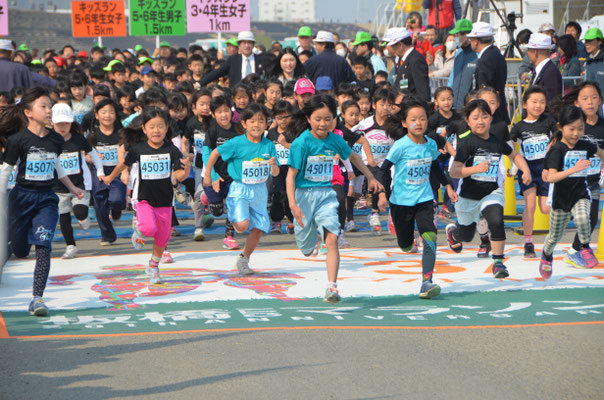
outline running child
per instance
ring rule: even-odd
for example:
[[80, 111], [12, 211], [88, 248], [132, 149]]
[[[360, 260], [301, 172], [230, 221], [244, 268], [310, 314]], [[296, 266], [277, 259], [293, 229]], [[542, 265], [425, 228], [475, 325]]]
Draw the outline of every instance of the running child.
[[143, 112], [142, 118], [143, 122], [142, 129], [147, 139], [129, 148], [125, 160], [115, 167], [109, 176], [103, 178], [106, 185], [110, 185], [119, 175], [122, 171], [136, 163], [137, 167], [137, 177], [135, 186], [132, 194], [137, 217], [132, 236], [132, 244], [137, 250], [145, 245], [144, 237], [154, 237], [154, 242], [152, 255], [146, 270], [152, 284], [161, 284], [161, 279], [158, 266], [170, 238], [170, 230], [172, 219], [172, 209], [174, 194], [172, 178], [181, 181], [186, 179], [190, 171], [190, 160], [187, 155], [183, 156], [179, 149], [166, 139], [169, 131], [168, 118], [164, 111], [158, 108], [150, 107]]
[[333, 97], [325, 95], [316, 95], [303, 107], [303, 113], [310, 127], [302, 132], [292, 143], [288, 162], [287, 191], [290, 207], [295, 219], [295, 233], [297, 245], [305, 256], [311, 256], [317, 246], [317, 234], [322, 237], [327, 247], [327, 266], [328, 282], [324, 302], [337, 303], [341, 299], [337, 289], [337, 277], [339, 266], [338, 234], [340, 230], [337, 211], [338, 203], [336, 194], [331, 187], [333, 172], [333, 159], [337, 153], [344, 160], [349, 158], [368, 179], [368, 189], [377, 192], [383, 191], [382, 185], [378, 183], [362, 161], [350, 148], [342, 138], [330, 132], [337, 114], [337, 106]]
[[581, 140], [585, 129], [585, 115], [580, 109], [574, 106], [565, 107], [559, 118], [558, 126], [559, 130], [545, 158], [544, 167], [548, 172], [547, 178], [552, 188], [552, 208], [550, 218], [550, 229], [545, 241], [539, 267], [539, 272], [544, 279], [548, 279], [552, 276], [553, 253], [555, 246], [561, 238], [572, 215], [576, 226], [581, 248], [580, 255], [586, 268], [593, 268], [598, 265], [598, 261], [590, 247], [591, 228], [590, 221], [591, 196], [587, 181], [587, 171], [590, 167], [592, 157], [596, 156], [600, 159], [604, 159], [604, 151], [595, 144], [587, 140]]
[[270, 221], [267, 209], [268, 193], [266, 182], [270, 173], [273, 177], [278, 176], [280, 172], [275, 145], [272, 141], [263, 136], [267, 126], [268, 110], [263, 106], [256, 104], [251, 104], [243, 112], [241, 116], [241, 122], [246, 133], [230, 140], [213, 150], [207, 162], [204, 179], [204, 186], [212, 186], [211, 171], [219, 157], [228, 164], [229, 175], [232, 179], [226, 201], [228, 210], [228, 217], [237, 233], [243, 233], [250, 229], [249, 234], [244, 247], [237, 259], [236, 266], [241, 275], [250, 275], [255, 272], [248, 266], [251, 255], [257, 246], [263, 233], [269, 233], [270, 227]]
[[503, 206], [505, 200], [503, 186], [505, 171], [501, 168], [503, 155], [507, 155], [523, 173], [522, 180], [526, 186], [532, 181], [527, 162], [505, 142], [490, 133], [492, 117], [489, 105], [484, 100], [478, 99], [470, 102], [464, 109], [465, 118], [471, 132], [458, 140], [456, 155], [450, 171], [450, 177], [461, 179], [458, 189], [459, 198], [456, 207], [457, 223], [447, 225], [446, 232], [450, 248], [457, 253], [461, 252], [463, 244], [472, 240], [481, 214], [485, 219], [491, 234], [493, 264], [492, 269], [494, 279], [507, 278], [510, 274], [503, 263], [505, 242], [506, 238], [503, 219]]

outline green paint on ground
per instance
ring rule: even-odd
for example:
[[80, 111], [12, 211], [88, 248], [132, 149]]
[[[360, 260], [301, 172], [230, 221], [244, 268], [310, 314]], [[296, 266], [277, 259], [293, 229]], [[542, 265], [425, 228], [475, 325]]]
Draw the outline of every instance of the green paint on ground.
[[156, 304], [126, 311], [113, 311], [103, 308], [63, 311], [52, 311], [50, 317], [44, 318], [31, 317], [24, 312], [2, 312], [2, 316], [10, 336], [80, 335], [229, 329], [299, 327], [408, 327], [501, 326], [604, 321], [604, 288], [583, 288], [579, 289], [562, 289], [461, 293], [446, 293], [433, 300], [421, 300], [414, 296], [368, 297], [345, 299], [337, 305], [329, 305], [316, 298], [303, 301], [283, 301], [273, 299]]

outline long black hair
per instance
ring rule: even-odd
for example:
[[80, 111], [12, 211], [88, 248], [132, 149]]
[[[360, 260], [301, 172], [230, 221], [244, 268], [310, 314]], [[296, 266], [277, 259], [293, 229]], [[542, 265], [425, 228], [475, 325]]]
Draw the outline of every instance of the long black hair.
[[8, 137], [27, 128], [29, 121], [24, 112], [25, 109], [31, 110], [33, 104], [38, 98], [45, 97], [49, 97], [49, 92], [44, 88], [39, 86], [28, 89], [23, 95], [18, 103], [9, 105], [3, 109], [0, 115], [0, 145], [4, 150]]
[[325, 94], [316, 94], [304, 105], [303, 109], [295, 113], [292, 118], [285, 133], [286, 142], [292, 143], [301, 133], [310, 128], [310, 124], [308, 122], [308, 118], [317, 110], [327, 107], [335, 119], [337, 116], [337, 104], [335, 100], [332, 96]]
[[[586, 117], [583, 111], [578, 107], [572, 105], [563, 109], [560, 114], [558, 119], [558, 123], [561, 128], [569, 124], [576, 122], [578, 120], [582, 120], [585, 124]], [[562, 129], [560, 129], [553, 136], [552, 143], [558, 142], [562, 140]]]
[[426, 113], [426, 118], [429, 118], [429, 105], [423, 100], [413, 96], [406, 96], [401, 103], [401, 107], [399, 113], [389, 116], [384, 125], [384, 129], [388, 137], [396, 141], [397, 140], [403, 137], [408, 133], [408, 129], [402, 126], [402, 122], [406, 120], [409, 112], [412, 108], [422, 108]]

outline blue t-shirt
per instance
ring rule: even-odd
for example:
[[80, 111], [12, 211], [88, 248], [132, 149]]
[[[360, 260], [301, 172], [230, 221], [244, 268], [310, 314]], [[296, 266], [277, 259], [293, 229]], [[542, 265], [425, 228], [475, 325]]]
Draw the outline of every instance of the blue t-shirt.
[[270, 166], [267, 161], [273, 157], [277, 158], [275, 144], [263, 136], [259, 143], [251, 142], [245, 134], [234, 138], [217, 147], [217, 150], [221, 156], [223, 161], [228, 162], [228, 174], [233, 180], [240, 181], [247, 184], [253, 184], [265, 182], [269, 176], [270, 172]]
[[436, 142], [430, 138], [425, 137], [427, 143], [421, 144], [416, 144], [407, 136], [396, 141], [388, 153], [386, 159], [395, 165], [395, 170], [392, 193], [389, 200], [392, 203], [403, 206], [413, 206], [420, 203], [432, 200], [433, 194], [430, 182], [430, 172], [432, 161], [437, 159], [441, 153], [438, 150]]
[[333, 161], [336, 154], [343, 160], [349, 159], [351, 149], [342, 137], [330, 132], [325, 139], [319, 139], [312, 135], [311, 130], [306, 130], [297, 138], [293, 142], [290, 148], [288, 161], [288, 165], [299, 171], [296, 177], [295, 182], [297, 188], [320, 187], [328, 187], [332, 186], [331, 182], [333, 175]]

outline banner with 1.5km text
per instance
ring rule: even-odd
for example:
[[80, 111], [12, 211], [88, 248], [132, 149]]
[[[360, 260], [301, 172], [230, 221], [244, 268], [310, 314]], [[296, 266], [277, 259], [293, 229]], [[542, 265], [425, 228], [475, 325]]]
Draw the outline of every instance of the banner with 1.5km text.
[[130, 32], [131, 36], [182, 36], [186, 34], [185, 0], [130, 0]]
[[92, 1], [72, 1], [72, 23], [73, 37], [119, 36], [127, 36], [124, 1], [116, 0], [96, 0]]

